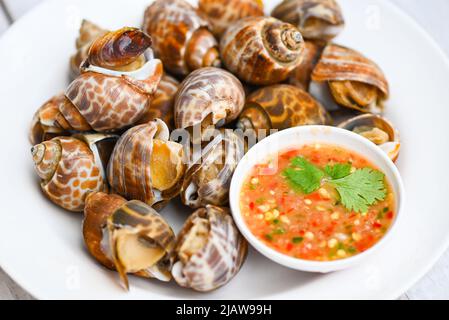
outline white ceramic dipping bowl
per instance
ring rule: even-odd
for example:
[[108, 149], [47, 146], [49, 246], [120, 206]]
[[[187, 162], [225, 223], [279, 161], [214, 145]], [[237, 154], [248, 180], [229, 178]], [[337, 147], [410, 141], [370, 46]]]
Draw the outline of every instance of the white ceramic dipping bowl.
[[[235, 222], [242, 234], [255, 249], [268, 258], [284, 266], [301, 271], [324, 273], [345, 269], [356, 265], [381, 248], [393, 237], [400, 218], [404, 200], [404, 187], [398, 170], [395, 165], [383, 151], [373, 143], [357, 134], [340, 128], [325, 126], [301, 126], [278, 132], [264, 139], [248, 151], [236, 168], [230, 187], [230, 205]], [[244, 182], [255, 165], [264, 162], [278, 153], [289, 149], [298, 148], [304, 145], [317, 143], [335, 145], [357, 153], [363, 156], [382, 171], [391, 185], [396, 198], [396, 215], [390, 229], [378, 243], [366, 251], [351, 257], [334, 261], [312, 261], [295, 258], [278, 252], [270, 248], [260, 240], [249, 230], [242, 216], [240, 208], [240, 193]]]

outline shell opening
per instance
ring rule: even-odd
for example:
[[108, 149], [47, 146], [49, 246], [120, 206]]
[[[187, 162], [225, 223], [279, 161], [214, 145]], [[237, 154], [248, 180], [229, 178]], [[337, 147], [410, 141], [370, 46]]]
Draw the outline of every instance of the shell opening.
[[198, 216], [196, 216], [192, 222], [192, 226], [187, 232], [183, 239], [183, 241], [179, 248], [178, 253], [179, 258], [184, 264], [188, 262], [192, 256], [202, 250], [207, 243], [210, 230], [210, 223], [208, 219]]

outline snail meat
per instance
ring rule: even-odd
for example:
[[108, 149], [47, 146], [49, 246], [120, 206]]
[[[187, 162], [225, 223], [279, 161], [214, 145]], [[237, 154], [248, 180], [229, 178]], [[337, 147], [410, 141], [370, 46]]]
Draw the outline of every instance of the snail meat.
[[298, 27], [305, 39], [322, 40], [331, 40], [339, 34], [343, 28], [345, 23], [340, 6], [338, 4], [336, 0], [283, 0], [272, 12], [272, 16], [281, 20], [292, 24]]
[[70, 59], [71, 74], [74, 79], [80, 74], [80, 65], [87, 59], [90, 47], [93, 42], [99, 37], [104, 35], [108, 31], [100, 27], [89, 20], [83, 19], [79, 32], [79, 35], [76, 41], [76, 52]]
[[330, 117], [324, 107], [305, 91], [294, 86], [293, 85], [275, 85], [264, 87], [254, 92], [248, 97], [244, 108], [237, 123], [237, 127], [246, 130], [267, 130], [274, 129], [281, 130], [302, 125], [322, 125], [330, 123]]
[[[383, 113], [383, 104], [389, 95], [389, 86], [388, 82], [379, 66], [358, 52], [348, 48], [333, 44], [329, 44], [325, 49], [319, 61], [312, 74], [312, 80], [329, 89], [327, 90], [338, 105], [363, 112], [372, 113]], [[313, 90], [311, 86], [311, 92], [316, 92], [319, 87]]]
[[108, 167], [108, 180], [113, 192], [126, 198], [140, 200], [156, 208], [161, 208], [166, 202], [174, 197], [179, 193], [181, 181], [185, 170], [185, 164], [183, 146], [177, 142], [168, 141], [169, 133], [167, 125], [159, 119], [133, 127], [121, 136], [114, 149]]
[[212, 66], [219, 67], [221, 64], [216, 40], [213, 35], [209, 30], [209, 23], [201, 13], [184, 0], [157, 0], [146, 9], [144, 17], [143, 30], [152, 36], [154, 43], [153, 47], [157, 57], [162, 60], [166, 69], [173, 74], [181, 76], [185, 76], [194, 70], [204, 67]]
[[205, 14], [205, 15], [211, 23], [211, 29], [215, 36], [220, 37], [225, 32], [226, 28], [242, 18], [248, 17], [263, 16], [264, 14], [264, 8], [262, 0], [200, 0], [198, 5], [201, 12]]
[[225, 205], [228, 201], [230, 184], [234, 171], [238, 163], [244, 155], [244, 147], [243, 140], [231, 130], [220, 131], [214, 139], [203, 148], [201, 157], [187, 169], [183, 182], [181, 190], [181, 199], [184, 204], [194, 208], [198, 208], [210, 204], [221, 206]]
[[177, 80], [172, 77], [165, 74], [162, 78], [158, 86], [153, 98], [149, 104], [144, 114], [136, 124], [143, 124], [155, 119], [158, 118], [164, 121], [170, 129], [174, 129], [174, 100], [180, 84]]
[[175, 122], [176, 128], [187, 128], [200, 125], [204, 128], [212, 125], [219, 127], [230, 122], [238, 117], [244, 105], [245, 95], [243, 87], [239, 80], [232, 74], [222, 69], [211, 67], [199, 69], [191, 73], [181, 84], [175, 99]]
[[129, 288], [127, 274], [133, 274], [146, 278], [155, 278], [162, 281], [171, 281], [172, 254], [175, 244], [175, 235], [169, 224], [154, 209], [142, 202], [136, 200], [128, 201], [117, 195], [100, 192], [94, 192], [88, 195], [84, 212], [83, 231], [83, 237], [88, 250], [95, 259], [107, 268], [118, 271], [121, 279], [126, 288]]
[[92, 134], [90, 135], [79, 135], [75, 137], [57, 137], [34, 146], [31, 151], [36, 172], [41, 179], [41, 188], [44, 194], [53, 202], [61, 207], [70, 211], [79, 212], [83, 211], [87, 194], [93, 191], [107, 191], [108, 187], [104, 169], [116, 140], [116, 136], [100, 134]]
[[204, 292], [214, 290], [228, 283], [237, 273], [240, 269], [247, 255], [247, 242], [239, 232], [230, 214], [228, 209], [210, 205], [197, 210], [188, 218], [178, 236], [175, 248], [175, 256], [172, 271], [173, 278], [181, 286], [191, 288], [194, 290]]
[[301, 63], [303, 57], [304, 47], [304, 41], [302, 36], [298, 29], [292, 25], [270, 17], [251, 17], [240, 20], [228, 28], [221, 39], [220, 45], [220, 49], [222, 60], [227, 69], [238, 76], [241, 80], [254, 85], [266, 85], [278, 83], [286, 80], [290, 72]]
[[396, 161], [399, 155], [401, 143], [400, 142], [399, 132], [395, 128], [391, 122], [382, 116], [371, 114], [363, 114], [345, 121], [340, 124], [339, 127], [356, 133], [366, 138], [377, 145], [394, 161]]

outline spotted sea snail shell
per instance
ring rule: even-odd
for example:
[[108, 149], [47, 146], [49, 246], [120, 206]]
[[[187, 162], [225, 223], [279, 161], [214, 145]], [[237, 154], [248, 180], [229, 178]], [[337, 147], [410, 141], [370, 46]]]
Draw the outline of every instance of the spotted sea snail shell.
[[[330, 94], [332, 98], [338, 105], [363, 112], [370, 113], [382, 113], [384, 108], [384, 101], [389, 97], [389, 84], [383, 72], [378, 65], [355, 50], [333, 44], [329, 44], [325, 49], [317, 65], [313, 70], [310, 90], [313, 95], [325, 97]], [[332, 101], [323, 101], [322, 103], [331, 107]]]
[[219, 127], [237, 118], [243, 107], [245, 99], [245, 94], [241, 83], [234, 75], [222, 69], [211, 67], [196, 70], [186, 77], [181, 84], [175, 99], [175, 124], [176, 128], [187, 128], [199, 125], [205, 127], [212, 125]]
[[339, 127], [356, 133], [368, 139], [377, 145], [394, 161], [396, 161], [399, 155], [401, 145], [399, 132], [398, 131], [389, 120], [381, 116], [372, 114], [363, 114], [345, 121], [339, 125]]
[[339, 34], [343, 28], [345, 23], [340, 7], [336, 0], [283, 0], [272, 12], [272, 16], [281, 20], [292, 24], [298, 27], [305, 39], [324, 40], [330, 40]]
[[32, 155], [36, 172], [41, 180], [41, 188], [46, 197], [59, 206], [70, 211], [79, 212], [83, 211], [87, 194], [93, 191], [108, 191], [106, 178], [104, 169], [116, 140], [115, 136], [100, 134], [93, 134], [91, 135], [80, 135], [76, 137], [57, 137], [34, 146], [32, 149]]
[[211, 24], [211, 29], [215, 36], [220, 37], [230, 25], [239, 20], [246, 17], [259, 16], [264, 16], [264, 8], [262, 0], [200, 0], [198, 4], [199, 10], [207, 17]]
[[127, 274], [132, 274], [146, 278], [154, 278], [164, 281], [171, 281], [172, 254], [175, 244], [175, 235], [171, 227], [154, 209], [142, 202], [135, 200], [129, 201], [117, 195], [100, 192], [95, 192], [88, 195], [84, 212], [83, 229], [83, 237], [88, 250], [95, 259], [107, 268], [118, 271], [125, 288], [129, 287]]
[[187, 169], [183, 182], [181, 190], [181, 199], [184, 204], [194, 208], [198, 208], [210, 204], [221, 206], [226, 205], [228, 201], [230, 184], [234, 171], [244, 154], [244, 147], [243, 140], [231, 130], [223, 130], [203, 148], [201, 157]]
[[266, 85], [278, 83], [284, 81], [292, 70], [300, 64], [303, 55], [304, 47], [304, 42], [300, 32], [292, 25], [270, 17], [251, 17], [240, 20], [228, 28], [221, 39], [220, 45], [220, 49], [222, 60], [227, 69], [236, 75], [241, 80], [254, 85]]
[[79, 35], [76, 41], [76, 51], [74, 55], [70, 58], [71, 76], [75, 79], [80, 73], [80, 65], [87, 59], [90, 46], [99, 37], [104, 35], [108, 31], [102, 28], [89, 20], [83, 19], [79, 31]]
[[204, 292], [214, 290], [226, 284], [237, 274], [246, 258], [247, 252], [247, 242], [239, 232], [230, 214], [228, 209], [210, 205], [197, 210], [188, 218], [178, 236], [175, 251], [175, 258], [172, 270], [173, 279], [181, 286]]
[[121, 136], [115, 147], [108, 165], [108, 180], [112, 191], [128, 199], [140, 200], [156, 208], [161, 208], [166, 202], [174, 197], [179, 193], [181, 180], [185, 170], [185, 163], [183, 145], [168, 140], [170, 134], [167, 126], [160, 118], [148, 123], [132, 127]]
[[164, 64], [164, 68], [175, 75], [185, 76], [192, 71], [202, 67], [213, 66], [219, 67], [221, 64], [216, 40], [209, 30], [209, 23], [196, 9], [184, 0], [157, 0], [146, 9], [144, 17], [143, 30], [150, 34], [154, 42], [153, 47], [156, 55]]
[[[35, 126], [42, 125], [46, 130], [81, 131], [92, 131], [103, 132], [116, 131], [132, 125], [138, 121], [145, 113], [146, 107], [156, 90], [162, 75], [162, 64], [159, 60], [151, 58], [151, 38], [140, 30], [133, 28], [123, 28], [116, 31], [107, 33], [95, 41], [90, 48], [88, 57], [81, 67], [82, 73], [70, 84], [65, 92], [65, 98], [56, 99], [57, 107], [52, 109], [52, 118], [39, 118], [33, 120], [33, 127], [31, 131], [35, 130]], [[145, 53], [148, 60], [142, 67], [130, 72], [116, 71], [121, 67], [131, 65]]]
[[144, 114], [136, 124], [141, 124], [146, 123], [157, 118], [163, 120], [172, 131], [174, 128], [174, 104], [175, 96], [178, 90], [180, 84], [177, 80], [170, 76], [165, 74], [162, 78], [153, 97], [151, 101], [148, 105]]
[[330, 117], [324, 107], [305, 91], [294, 86], [290, 85], [272, 85], [260, 89], [251, 94], [247, 99], [246, 103], [237, 123], [237, 127], [246, 130], [260, 130], [264, 129], [267, 130], [274, 129], [281, 130], [302, 125], [322, 125], [330, 123]]

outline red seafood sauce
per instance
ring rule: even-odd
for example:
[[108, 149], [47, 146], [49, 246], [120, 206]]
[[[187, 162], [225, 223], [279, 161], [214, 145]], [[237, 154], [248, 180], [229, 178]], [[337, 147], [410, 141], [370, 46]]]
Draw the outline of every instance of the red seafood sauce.
[[357, 169], [368, 168], [379, 170], [366, 159], [357, 153], [332, 145], [313, 144], [304, 146], [298, 149], [281, 152], [266, 162], [255, 166], [243, 184], [240, 197], [240, 206], [243, 218], [251, 232], [268, 246], [277, 251], [292, 257], [308, 260], [319, 261], [329, 261], [341, 259], [353, 256], [365, 251], [378, 243], [389, 229], [395, 217], [395, 199], [390, 184], [384, 179], [386, 194], [385, 199], [371, 205], [367, 212], [362, 213], [351, 211], [342, 205], [339, 194], [335, 188], [324, 182], [318, 190], [307, 195], [297, 190], [293, 190], [283, 174], [284, 169], [290, 165], [293, 158], [300, 156], [322, 169], [327, 165], [350, 163], [352, 172]]

